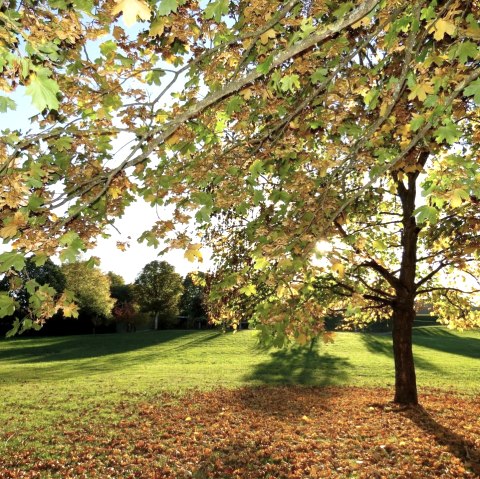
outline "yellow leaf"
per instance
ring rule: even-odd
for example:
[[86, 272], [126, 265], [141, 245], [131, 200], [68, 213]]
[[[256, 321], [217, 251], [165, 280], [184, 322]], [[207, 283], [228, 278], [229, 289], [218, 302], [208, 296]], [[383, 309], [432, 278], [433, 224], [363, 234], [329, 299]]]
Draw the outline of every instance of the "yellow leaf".
[[201, 244], [190, 244], [184, 254], [184, 256], [188, 261], [193, 262], [197, 260], [202, 263], [203, 259], [201, 252], [200, 253]]
[[0, 229], [0, 237], [5, 238], [9, 238], [15, 236], [17, 232], [18, 228], [16, 224], [15, 223], [11, 223], [7, 225]]
[[160, 18], [152, 23], [150, 28], [149, 35], [153, 37], [156, 36], [161, 36], [164, 32], [165, 26], [165, 22], [163, 18]]
[[77, 305], [74, 303], [66, 303], [68, 304], [63, 304], [59, 309], [63, 309], [63, 315], [66, 317], [74, 317], [74, 318], [78, 317], [79, 310]]
[[276, 33], [274, 29], [269, 29], [261, 35], [260, 36], [260, 40], [263, 45], [264, 43], [264, 45], [268, 43], [269, 39], [273, 39], [276, 37]]
[[408, 96], [408, 100], [412, 100], [417, 97], [422, 102], [426, 99], [427, 95], [434, 92], [434, 89], [432, 85], [428, 83], [423, 83], [419, 84], [415, 84], [414, 88], [411, 88], [411, 92]]
[[455, 189], [457, 190], [452, 191], [449, 196], [449, 201], [450, 205], [452, 208], [456, 208], [462, 205], [463, 201], [462, 196], [461, 197], [462, 190]]
[[433, 26], [433, 30], [435, 31], [434, 36], [435, 40], [439, 41], [443, 39], [446, 33], [447, 35], [452, 36], [456, 33], [456, 28], [455, 24], [443, 19], [439, 19]]
[[185, 418], [185, 421], [189, 422], [193, 419], [189, 416]]
[[302, 420], [307, 423], [311, 423], [312, 421], [308, 416], [304, 415], [303, 417], [302, 415]]
[[339, 262], [335, 262], [332, 266], [331, 268], [332, 272], [336, 272], [340, 278], [343, 278], [344, 276], [345, 268], [343, 264]]
[[170, 146], [172, 146], [179, 143], [181, 139], [179, 135], [175, 133], [166, 140], [165, 143]]
[[240, 91], [240, 95], [246, 100], [249, 100], [251, 98], [252, 94], [252, 90], [249, 88], [243, 89], [245, 90]]
[[151, 11], [149, 6], [144, 1], [140, 0], [117, 0], [114, 8], [111, 14], [116, 15], [122, 12], [125, 25], [130, 26], [137, 22], [137, 17], [143, 20], [149, 20], [151, 15]]
[[112, 198], [112, 199], [116, 199], [121, 196], [122, 190], [122, 189], [116, 186], [109, 188], [108, 192]]

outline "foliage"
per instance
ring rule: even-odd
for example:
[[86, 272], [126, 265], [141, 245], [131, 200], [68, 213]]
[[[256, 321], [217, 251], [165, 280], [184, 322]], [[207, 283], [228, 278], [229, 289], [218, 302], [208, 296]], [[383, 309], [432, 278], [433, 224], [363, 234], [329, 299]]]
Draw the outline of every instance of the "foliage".
[[114, 301], [110, 295], [110, 282], [109, 277], [101, 272], [97, 267], [86, 261], [69, 263], [62, 266], [62, 271], [66, 279], [66, 286], [68, 290], [74, 293], [81, 314], [89, 319], [96, 326], [109, 321], [112, 316], [112, 309], [114, 305]]
[[179, 313], [179, 303], [183, 292], [182, 279], [179, 274], [175, 272], [174, 267], [165, 261], [153, 261], [145, 265], [135, 281], [135, 289], [136, 299], [141, 308], [145, 311], [154, 312], [156, 320], [164, 323], [175, 318]]
[[[54, 288], [58, 294], [64, 293], [66, 280], [59, 266], [58, 266], [49, 259], [42, 265], [36, 265], [32, 260], [28, 259], [25, 262], [25, 268], [16, 274], [11, 270], [3, 278], [0, 282], [0, 289], [4, 291], [13, 290], [15, 298], [19, 305], [19, 311], [21, 315], [29, 314], [27, 313], [31, 296], [27, 289], [26, 283], [33, 280], [40, 286], [47, 284]], [[27, 288], [31, 290], [30, 282]]]
[[[8, 271], [0, 281], [0, 291], [9, 291], [12, 298], [16, 303], [16, 310], [12, 319], [14, 328], [7, 332], [9, 336], [17, 332], [22, 333], [30, 327], [38, 329], [46, 318], [46, 309], [40, 319], [37, 314], [40, 308], [47, 306], [49, 307], [49, 314], [53, 316], [58, 313], [61, 302], [57, 302], [57, 307], [53, 307], [53, 302], [59, 298], [63, 300], [70, 300], [70, 294], [65, 291], [66, 280], [60, 268], [49, 259], [42, 264], [37, 265], [32, 259], [27, 258], [23, 269], [16, 271], [13, 268]], [[50, 292], [55, 294], [52, 303], [48, 304], [44, 302]], [[72, 314], [77, 314], [73, 309]]]
[[179, 307], [181, 315], [187, 316], [192, 319], [197, 318], [206, 317], [207, 313], [205, 307], [205, 274], [200, 272], [191, 272], [184, 278], [182, 283], [183, 287], [183, 293], [180, 300]]
[[[164, 216], [141, 239], [155, 246], [166, 236], [170, 247], [184, 248], [187, 259], [201, 259], [201, 244], [208, 240], [217, 259], [216, 285], [211, 294], [219, 321], [234, 321], [248, 304], [264, 332], [281, 344], [293, 339], [301, 343], [323, 332], [323, 316], [340, 310], [354, 322], [371, 321], [392, 313], [398, 378], [407, 378], [397, 391], [396, 400], [416, 403], [415, 375], [411, 345], [411, 330], [416, 299], [425, 296], [443, 323], [463, 328], [479, 325], [479, 313], [470, 307], [480, 287], [460, 283], [466, 278], [478, 278], [479, 183], [478, 132], [480, 9], [478, 1], [337, 1], [233, 2], [213, 0], [204, 5], [196, 2], [125, 0], [69, 5], [62, 2], [29, 4], [17, 11], [15, 1], [4, 5], [0, 19], [6, 30], [0, 49], [1, 87], [9, 92], [21, 84], [39, 110], [32, 132], [4, 131], [0, 146], [2, 187], [0, 234], [14, 249], [7, 261], [20, 268], [21, 256], [31, 252], [71, 259], [84, 248], [139, 195], [153, 206], [172, 206], [172, 217]], [[321, 239], [332, 244], [319, 266], [311, 260]], [[127, 155], [112, 162], [114, 143], [120, 140], [132, 146]], [[16, 306], [5, 294], [0, 300], [1, 310], [7, 312]], [[3, 111], [15, 106], [9, 97], [0, 102]], [[235, 265], [237, 247], [242, 251], [242, 261]]]

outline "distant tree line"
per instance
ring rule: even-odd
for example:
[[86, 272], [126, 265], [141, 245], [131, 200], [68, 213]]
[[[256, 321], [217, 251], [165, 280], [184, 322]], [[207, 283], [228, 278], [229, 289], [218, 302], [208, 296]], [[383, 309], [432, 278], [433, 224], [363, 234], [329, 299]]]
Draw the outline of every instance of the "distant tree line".
[[115, 272], [103, 273], [95, 260], [72, 262], [59, 266], [48, 259], [43, 265], [37, 265], [28, 259], [26, 269], [17, 275], [5, 275], [0, 281], [0, 290], [9, 291], [19, 305], [14, 315], [0, 319], [0, 334], [4, 334], [11, 330], [16, 320], [31, 317], [31, 302], [34, 298], [30, 292], [31, 284], [42, 286], [47, 284], [54, 288], [59, 296], [67, 292], [74, 296], [77, 309], [75, 313], [76, 318], [66, 318], [60, 309], [42, 326], [38, 325], [33, 329], [44, 335], [63, 334], [81, 334], [122, 331], [132, 332], [141, 327], [158, 329], [175, 328], [193, 328], [206, 324], [207, 315], [204, 304], [204, 273], [190, 273], [184, 278], [175, 271], [174, 267], [165, 261], [152, 261], [143, 267], [133, 284], [126, 284], [124, 278]]

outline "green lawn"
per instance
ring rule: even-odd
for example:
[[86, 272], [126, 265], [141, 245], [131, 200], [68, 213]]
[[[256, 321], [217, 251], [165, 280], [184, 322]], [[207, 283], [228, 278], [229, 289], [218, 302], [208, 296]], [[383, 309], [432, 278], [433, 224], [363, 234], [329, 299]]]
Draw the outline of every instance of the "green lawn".
[[[166, 331], [124, 334], [77, 336], [50, 338], [0, 340], [0, 455], [28, 447], [36, 449], [42, 457], [48, 458], [52, 452], [46, 444], [57, 444], [59, 432], [74, 427], [93, 431], [123, 421], [121, 406], [160, 400], [163, 392], [174, 393], [192, 389], [232, 388], [253, 385], [303, 384], [308, 385], [343, 385], [392, 387], [394, 374], [389, 334], [336, 333], [334, 345], [319, 343], [317, 349], [265, 350], [257, 344], [256, 333], [252, 331], [225, 334], [215, 331], [190, 332], [182, 331]], [[480, 332], [455, 333], [439, 327], [424, 327], [415, 329], [415, 351], [420, 393], [434, 387], [477, 395], [480, 391]], [[168, 395], [168, 401], [181, 401], [181, 395]]]
[[[257, 345], [256, 333], [250, 330], [224, 334], [216, 331], [189, 332], [184, 331], [164, 331], [127, 334], [98, 335], [6, 340], [0, 341], [0, 392], [4, 404], [21, 396], [24, 400], [35, 405], [38, 401], [38, 395], [44, 393], [60, 402], [65, 394], [89, 397], [98, 394], [111, 398], [122, 397], [125, 393], [148, 394], [163, 390], [176, 391], [192, 388], [236, 387], [245, 385], [278, 384], [389, 386], [393, 384], [393, 361], [391, 355], [391, 341], [388, 334], [336, 333], [334, 345], [319, 343], [318, 348], [310, 353], [308, 349], [266, 350]], [[480, 332], [453, 332], [437, 326], [415, 329], [415, 350], [419, 387], [453, 388], [463, 393], [478, 393], [480, 389]]]

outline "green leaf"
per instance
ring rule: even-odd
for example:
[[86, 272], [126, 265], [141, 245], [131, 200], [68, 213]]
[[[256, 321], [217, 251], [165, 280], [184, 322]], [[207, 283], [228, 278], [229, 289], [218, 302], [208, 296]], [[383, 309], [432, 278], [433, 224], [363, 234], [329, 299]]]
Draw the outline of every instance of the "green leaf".
[[322, 68], [318, 68], [311, 76], [311, 83], [313, 84], [320, 83], [326, 80], [326, 77], [328, 73], [328, 69]]
[[36, 280], [32, 279], [25, 283], [25, 287], [27, 291], [30, 295], [33, 295], [39, 285], [39, 284]]
[[226, 106], [226, 112], [229, 116], [236, 112], [240, 111], [244, 103], [244, 101], [242, 97], [237, 95], [238, 96], [233, 96], [229, 101]]
[[229, 0], [216, 0], [209, 3], [205, 10], [205, 14], [204, 15], [206, 19], [215, 19], [216, 22], [220, 22], [222, 16], [228, 13], [229, 9]]
[[257, 178], [264, 170], [264, 164], [262, 160], [255, 160], [249, 169], [250, 172], [252, 177]]
[[413, 212], [416, 217], [418, 224], [424, 223], [427, 221], [433, 224], [437, 222], [438, 218], [438, 214], [439, 214], [437, 209], [431, 206], [423, 205], [418, 208]]
[[480, 105], [480, 79], [477, 79], [471, 83], [465, 88], [464, 92], [466, 96], [473, 96], [474, 102], [478, 105]]
[[281, 79], [280, 84], [281, 90], [285, 92], [290, 91], [294, 92], [295, 90], [300, 88], [300, 86], [299, 75], [295, 74], [285, 76]]
[[354, 7], [354, 3], [349, 1], [344, 3], [332, 13], [338, 19], [342, 18], [343, 17]]
[[54, 144], [57, 150], [60, 151], [65, 151], [70, 149], [73, 141], [73, 138], [65, 136], [64, 136], [57, 139]]
[[29, 198], [28, 204], [28, 208], [33, 211], [35, 211], [39, 209], [44, 203], [44, 199], [35, 194], [31, 194], [33, 195]]
[[249, 297], [256, 294], [257, 292], [256, 286], [253, 284], [248, 284], [244, 286], [239, 290], [239, 291]]
[[262, 256], [255, 258], [255, 262], [254, 267], [255, 270], [263, 270], [269, 266], [269, 262], [268, 259]]
[[455, 143], [455, 141], [459, 139], [461, 135], [461, 130], [457, 128], [457, 126], [452, 122], [448, 122], [447, 124], [438, 128], [435, 132], [435, 138], [437, 143], [441, 143], [444, 141], [451, 145]]
[[478, 48], [476, 44], [470, 41], [465, 41], [461, 43], [456, 47], [451, 50], [450, 54], [450, 58], [455, 57], [459, 59], [460, 63], [465, 64], [469, 58], [474, 59], [478, 56]]
[[379, 91], [375, 88], [370, 89], [364, 98], [364, 101], [369, 110], [370, 110], [374, 109], [377, 105], [378, 103]]
[[269, 55], [263, 62], [258, 65], [257, 65], [256, 69], [259, 73], [263, 74], [267, 74], [270, 70], [271, 65], [273, 61], [273, 55]]
[[162, 85], [161, 84], [161, 79], [165, 74], [164, 70], [158, 69], [152, 69], [154, 70], [150, 70], [146, 75], [145, 78], [148, 84], [154, 84], [158, 86]]
[[33, 260], [35, 264], [37, 267], [42, 266], [44, 265], [48, 258], [48, 257], [45, 253], [41, 252], [38, 252], [33, 258]]
[[0, 96], [0, 112], [5, 113], [8, 109], [12, 110], [16, 110], [16, 102], [9, 98], [4, 96]]
[[18, 271], [22, 270], [25, 266], [25, 259], [23, 255], [19, 253], [13, 252], [8, 252], [0, 254], [0, 273], [5, 272], [12, 268]]
[[19, 330], [21, 325], [20, 321], [17, 317], [12, 324], [12, 329], [7, 332], [6, 335], [7, 338], [11, 337], [18, 333]]
[[117, 49], [117, 45], [114, 41], [110, 40], [108, 40], [100, 45], [100, 50], [103, 55], [107, 57]]
[[415, 116], [414, 117], [410, 123], [411, 129], [414, 132], [418, 130], [422, 127], [425, 122], [425, 118], [423, 116], [419, 115]]
[[59, 91], [59, 87], [56, 81], [49, 78], [45, 72], [46, 69], [42, 69], [38, 74], [33, 74], [29, 84], [26, 89], [26, 93], [32, 97], [32, 102], [38, 110], [42, 111], [46, 108], [57, 110], [59, 105], [56, 95]]
[[15, 311], [15, 303], [14, 299], [10, 297], [7, 293], [3, 292], [0, 292], [0, 318], [12, 315]]
[[385, 251], [387, 248], [387, 246], [384, 241], [380, 240], [376, 240], [373, 242], [373, 246], [376, 250], [381, 251]]
[[161, 0], [159, 6], [157, 10], [158, 15], [160, 16], [164, 16], [168, 15], [173, 12], [176, 12], [178, 8], [178, 1], [176, 0]]

